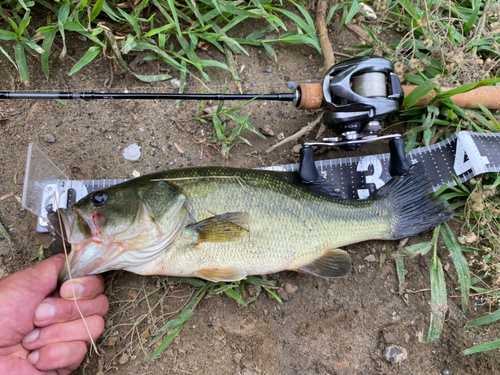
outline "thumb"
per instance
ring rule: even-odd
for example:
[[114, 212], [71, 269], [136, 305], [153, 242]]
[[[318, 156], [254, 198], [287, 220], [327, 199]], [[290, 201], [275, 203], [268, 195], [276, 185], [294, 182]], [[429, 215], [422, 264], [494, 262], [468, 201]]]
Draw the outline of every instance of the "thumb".
[[40, 301], [44, 299], [48, 295], [55, 291], [57, 287], [57, 282], [59, 273], [64, 263], [65, 255], [63, 254], [59, 254], [43, 261], [31, 267], [12, 275], [12, 280], [7, 280], [15, 283], [16, 289], [20, 288], [25, 289], [25, 293], [33, 295], [37, 299], [41, 298]]

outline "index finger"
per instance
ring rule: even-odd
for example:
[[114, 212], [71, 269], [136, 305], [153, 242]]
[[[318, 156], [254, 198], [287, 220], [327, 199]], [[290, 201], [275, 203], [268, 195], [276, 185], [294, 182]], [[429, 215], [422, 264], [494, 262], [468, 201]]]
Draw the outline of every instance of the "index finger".
[[61, 298], [68, 300], [83, 300], [92, 299], [96, 297], [104, 292], [104, 280], [102, 275], [91, 275], [86, 277], [72, 279], [68, 280], [61, 285], [60, 292]]

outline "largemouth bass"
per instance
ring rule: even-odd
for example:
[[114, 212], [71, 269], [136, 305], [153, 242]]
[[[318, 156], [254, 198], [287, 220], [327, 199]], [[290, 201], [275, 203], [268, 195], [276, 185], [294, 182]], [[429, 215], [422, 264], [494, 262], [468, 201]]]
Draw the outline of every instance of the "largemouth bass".
[[446, 201], [432, 195], [431, 183], [420, 166], [414, 167], [406, 177], [395, 177], [366, 200], [340, 200], [329, 196], [313, 193], [300, 183], [294, 183], [288, 174], [267, 171], [212, 167], [173, 170], [147, 175], [89, 194], [68, 209], [59, 209], [71, 250], [68, 260], [73, 278], [120, 269], [144, 275], [192, 276], [212, 281], [236, 281], [251, 275], [267, 274], [285, 270], [293, 270], [328, 278], [343, 277], [351, 272], [350, 255], [339, 247], [372, 239], [400, 239], [426, 231], [449, 219], [454, 212]]

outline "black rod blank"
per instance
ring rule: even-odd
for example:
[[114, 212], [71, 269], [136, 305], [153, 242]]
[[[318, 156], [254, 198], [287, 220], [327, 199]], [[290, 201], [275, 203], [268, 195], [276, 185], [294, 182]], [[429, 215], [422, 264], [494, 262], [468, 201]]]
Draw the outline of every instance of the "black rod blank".
[[181, 94], [159, 93], [65, 93], [61, 92], [57, 93], [29, 92], [0, 92], [0, 99], [57, 99], [64, 100], [81, 99], [85, 100], [108, 99], [129, 99], [136, 100], [147, 99], [151, 100], [155, 99], [192, 100], [249, 100], [254, 99], [258, 100], [281, 101], [294, 101], [294, 94], [289, 93], [267, 94], [260, 95], [258, 94]]

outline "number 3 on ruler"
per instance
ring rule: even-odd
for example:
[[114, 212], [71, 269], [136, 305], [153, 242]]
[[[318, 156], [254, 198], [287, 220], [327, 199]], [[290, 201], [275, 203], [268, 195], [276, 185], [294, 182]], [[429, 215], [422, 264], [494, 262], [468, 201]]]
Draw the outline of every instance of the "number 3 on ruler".
[[484, 156], [481, 156], [479, 151], [471, 136], [467, 132], [458, 133], [455, 156], [454, 167], [455, 172], [458, 176], [463, 174], [470, 170], [476, 175], [482, 173], [486, 172], [485, 164], [489, 164], [488, 158]]
[[[365, 180], [366, 184], [375, 184], [377, 189], [384, 185], [384, 181], [380, 178], [382, 174], [383, 170], [381, 162], [377, 157], [373, 156], [369, 156], [365, 157], [362, 157], [360, 161], [357, 166], [357, 172], [364, 172], [368, 171], [369, 166], [372, 165], [373, 167], [373, 175], [365, 175]], [[368, 189], [357, 189], [357, 192], [360, 199], [365, 199], [369, 197], [370, 193]]]

